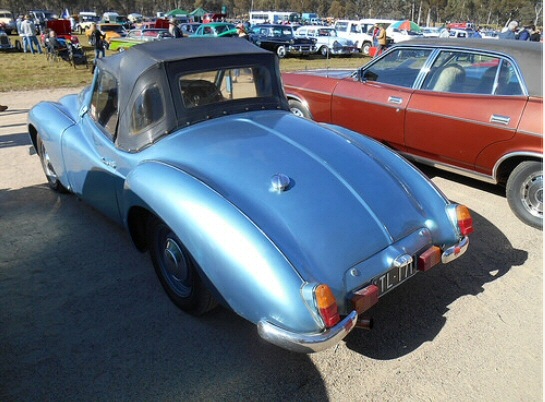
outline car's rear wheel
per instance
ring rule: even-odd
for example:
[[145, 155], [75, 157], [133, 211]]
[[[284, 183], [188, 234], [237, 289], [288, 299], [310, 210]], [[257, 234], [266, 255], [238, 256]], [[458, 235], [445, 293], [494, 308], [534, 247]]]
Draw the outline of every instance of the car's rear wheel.
[[295, 115], [299, 117], [307, 118], [308, 119], [312, 119], [311, 113], [310, 112], [307, 107], [304, 106], [302, 102], [299, 101], [294, 99], [290, 99], [289, 102], [290, 111]]
[[279, 58], [284, 58], [286, 56], [287, 52], [285, 46], [279, 46], [276, 50], [276, 52]]
[[177, 307], [193, 315], [201, 315], [214, 308], [217, 304], [210, 292], [203, 283], [197, 271], [196, 265], [192, 257], [176, 235], [165, 223], [153, 216], [148, 222], [147, 231], [148, 245], [155, 270], [162, 285], [169, 297]]
[[525, 223], [533, 227], [543, 229], [543, 166], [541, 162], [531, 161], [527, 161], [518, 165], [513, 171], [509, 177], [506, 190], [507, 200], [511, 209], [518, 218]]
[[67, 192], [66, 188], [61, 184], [59, 180], [55, 170], [52, 164], [48, 152], [39, 134], [36, 139], [37, 148], [37, 152], [39, 156], [41, 164], [50, 188], [55, 191], [60, 192]]

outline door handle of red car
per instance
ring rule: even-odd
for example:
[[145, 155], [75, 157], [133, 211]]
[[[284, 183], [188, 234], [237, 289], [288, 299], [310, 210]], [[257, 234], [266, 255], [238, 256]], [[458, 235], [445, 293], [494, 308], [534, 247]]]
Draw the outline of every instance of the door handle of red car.
[[403, 99], [399, 97], [390, 96], [388, 99], [388, 102], [394, 104], [399, 105], [403, 103]]
[[511, 118], [507, 116], [496, 115], [492, 115], [490, 121], [492, 123], [496, 123], [505, 125], [509, 125], [510, 121]]

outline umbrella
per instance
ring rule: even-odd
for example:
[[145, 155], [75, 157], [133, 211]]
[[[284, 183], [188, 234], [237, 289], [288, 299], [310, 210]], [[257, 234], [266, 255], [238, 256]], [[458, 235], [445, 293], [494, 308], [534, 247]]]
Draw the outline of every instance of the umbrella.
[[420, 29], [419, 25], [412, 21], [408, 20], [403, 20], [392, 23], [389, 28], [396, 29], [402, 31], [421, 32], [421, 27]]

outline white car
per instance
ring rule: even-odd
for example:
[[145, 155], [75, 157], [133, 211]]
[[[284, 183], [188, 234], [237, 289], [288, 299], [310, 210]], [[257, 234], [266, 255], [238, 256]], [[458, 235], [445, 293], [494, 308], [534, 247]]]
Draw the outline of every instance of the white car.
[[316, 40], [316, 52], [325, 57], [329, 57], [331, 55], [346, 55], [348, 56], [361, 52], [357, 42], [350, 39], [339, 37], [334, 27], [328, 26], [302, 26], [295, 31], [295, 35], [301, 37], [312, 38]]
[[422, 27], [422, 35], [425, 37], [439, 37], [442, 29], [441, 27]]

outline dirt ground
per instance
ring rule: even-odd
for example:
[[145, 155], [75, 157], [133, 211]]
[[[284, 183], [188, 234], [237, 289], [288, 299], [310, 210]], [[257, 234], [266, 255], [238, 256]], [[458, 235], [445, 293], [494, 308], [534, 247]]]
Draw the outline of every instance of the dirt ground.
[[543, 232], [525, 226], [511, 214], [501, 189], [431, 169], [424, 170], [452, 200], [469, 205], [476, 226], [468, 253], [455, 262], [418, 275], [403, 286], [383, 297], [374, 310], [375, 327], [371, 332], [355, 331], [335, 348], [312, 355], [294, 354], [262, 342], [254, 326], [223, 308], [197, 320], [177, 310], [167, 298], [155, 276], [148, 255], [136, 252], [125, 232], [70, 195], [57, 195], [47, 188], [37, 155], [31, 156], [25, 126], [28, 109], [40, 100], [55, 100], [74, 89], [0, 94], [1, 102], [10, 108], [0, 114], [0, 401], [199, 400], [406, 401], [543, 401]]

